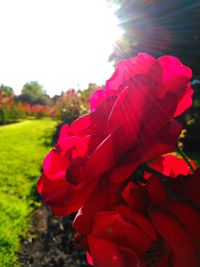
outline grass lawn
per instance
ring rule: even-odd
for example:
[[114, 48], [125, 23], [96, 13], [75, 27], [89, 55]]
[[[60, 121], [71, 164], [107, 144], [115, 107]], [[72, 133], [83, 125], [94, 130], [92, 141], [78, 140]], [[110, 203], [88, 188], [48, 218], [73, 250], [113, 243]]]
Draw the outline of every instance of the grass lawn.
[[19, 123], [0, 127], [0, 267], [11, 267], [18, 266], [16, 253], [20, 248], [20, 237], [26, 234], [28, 227], [28, 218], [35, 205], [34, 197], [35, 188], [35, 184], [40, 174], [41, 162], [45, 155], [50, 149], [50, 143], [56, 122], [49, 119], [24, 121]]

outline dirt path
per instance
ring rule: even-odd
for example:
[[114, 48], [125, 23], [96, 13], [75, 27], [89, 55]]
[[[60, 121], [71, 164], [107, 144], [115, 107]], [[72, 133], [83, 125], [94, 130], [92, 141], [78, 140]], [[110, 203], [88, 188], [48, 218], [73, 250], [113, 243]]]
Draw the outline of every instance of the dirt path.
[[85, 267], [90, 266], [86, 263], [85, 256], [85, 252], [81, 250], [74, 247], [72, 242], [73, 238], [73, 230], [71, 226], [72, 217], [64, 218], [56, 217], [52, 216], [50, 212], [46, 207], [42, 206], [33, 214], [32, 218], [31, 227], [29, 231], [29, 235], [27, 239], [22, 240], [22, 250], [19, 255], [20, 261], [23, 267]]

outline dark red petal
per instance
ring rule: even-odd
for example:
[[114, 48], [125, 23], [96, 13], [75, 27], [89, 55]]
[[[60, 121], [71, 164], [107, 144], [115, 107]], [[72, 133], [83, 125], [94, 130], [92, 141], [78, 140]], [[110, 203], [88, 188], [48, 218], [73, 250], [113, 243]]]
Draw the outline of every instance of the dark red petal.
[[146, 265], [143, 259], [139, 259], [135, 252], [134, 252], [132, 248], [126, 248], [120, 247], [120, 251], [123, 256], [124, 261], [125, 265], [125, 267], [136, 266], [144, 266]]
[[148, 139], [143, 139], [139, 140], [139, 144], [131, 151], [130, 155], [128, 155], [128, 158], [133, 157], [134, 154], [137, 155], [137, 161], [141, 163], [146, 162], [150, 160], [152, 160], [158, 156], [166, 153], [174, 151], [176, 149], [178, 137], [181, 131], [182, 127], [182, 125], [174, 121], [172, 121], [172, 122], [168, 124], [156, 133], [155, 135]]
[[152, 243], [152, 239], [148, 236], [135, 225], [129, 223], [124, 220], [118, 213], [114, 212], [99, 212], [96, 216], [93, 228], [92, 234], [96, 237], [109, 240], [115, 243], [119, 246], [126, 247], [128, 247], [132, 249], [136, 252], [139, 257], [143, 257], [148, 248], [151, 244]]
[[175, 150], [177, 146], [177, 142], [182, 126], [174, 121], [163, 128], [152, 137], [146, 140], [139, 140], [136, 146], [134, 147], [125, 155], [123, 163], [114, 169], [111, 178], [112, 182], [116, 183], [121, 182], [130, 176], [139, 164], [152, 160], [161, 155]]
[[187, 90], [187, 87], [189, 83], [189, 79], [187, 77], [178, 75], [172, 77], [168, 80], [165, 83], [165, 88], [166, 92], [169, 92], [173, 94], [177, 97], [178, 101], [184, 96]]
[[[151, 93], [153, 92], [155, 99], [162, 99], [164, 95], [164, 90], [165, 88], [163, 84], [162, 83], [162, 76], [163, 76], [162, 72], [163, 72], [161, 67], [157, 61], [151, 66], [151, 67], [148, 72], [147, 76], [146, 76], [149, 81], [149, 83], [151, 86]], [[161, 89], [162, 87], [162, 91]]]
[[192, 97], [193, 91], [190, 85], [189, 80], [187, 77], [183, 76], [175, 76], [171, 78], [165, 83], [165, 88], [166, 92], [170, 92], [177, 96], [177, 100], [178, 98], [178, 103], [174, 116], [175, 117], [179, 116], [181, 114], [187, 109], [191, 106], [192, 102]]
[[128, 222], [132, 224], [134, 224], [142, 230], [147, 235], [153, 240], [155, 240], [157, 239], [157, 235], [153, 227], [151, 222], [141, 214], [134, 211], [134, 210], [127, 207], [123, 205], [119, 205], [115, 210]]
[[[95, 236], [89, 235], [88, 238], [88, 243], [91, 255], [93, 260], [94, 266], [99, 267], [128, 267], [125, 263], [124, 259], [119, 247], [114, 243], [108, 240], [100, 239], [93, 237]], [[136, 264], [136, 260], [131, 263]], [[136, 258], [137, 261], [137, 259], [135, 256], [134, 259]]]
[[[195, 267], [200, 266], [200, 260], [197, 255], [194, 248], [193, 244], [191, 242], [189, 237], [181, 225], [179, 224], [178, 223], [174, 217], [162, 211], [156, 210], [151, 210], [150, 213], [153, 223], [156, 229], [161, 236], [166, 242], [172, 251], [174, 255], [173, 260], [174, 267]], [[187, 255], [184, 258], [183, 255]]]
[[189, 85], [185, 93], [181, 99], [180, 100], [177, 107], [176, 111], [174, 115], [174, 117], [176, 117], [180, 115], [192, 105], [192, 100], [193, 90]]
[[198, 210], [194, 208], [190, 205], [177, 200], [173, 200], [169, 208], [169, 211], [175, 215], [178, 220], [182, 223], [187, 231], [191, 239], [194, 243], [197, 249], [198, 253], [200, 253], [200, 232], [199, 228], [200, 224], [200, 214]]
[[119, 125], [123, 126], [125, 133], [124, 138], [127, 144], [127, 148], [134, 144], [137, 138], [142, 121], [144, 118], [143, 113], [144, 105], [145, 107], [146, 96], [148, 88], [146, 85], [141, 84], [139, 85], [135, 83], [135, 80], [130, 80], [127, 87], [123, 90], [115, 103], [108, 119], [108, 128], [110, 133]]
[[140, 132], [139, 139], [143, 140], [147, 140], [157, 132], [167, 125], [172, 119], [177, 106], [177, 100], [176, 96], [168, 92], [162, 100], [156, 100], [151, 97], [151, 94], [147, 99], [146, 97], [146, 102], [145, 106], [143, 110], [143, 124]]
[[120, 186], [114, 184], [109, 181], [105, 175], [99, 182], [96, 188], [93, 192], [91, 196], [82, 208], [79, 210], [73, 223], [73, 228], [82, 234], [88, 234], [91, 230], [92, 225], [95, 218], [95, 216], [96, 212], [101, 211], [105, 211], [111, 209], [115, 204], [118, 200], [120, 198], [119, 193]]
[[153, 177], [149, 178], [146, 184], [146, 187], [147, 193], [149, 197], [150, 205], [152, 205], [158, 207], [165, 207], [168, 203], [168, 195], [165, 189], [163, 184], [161, 183], [161, 179], [160, 177], [152, 176]]
[[166, 251], [164, 255], [163, 256], [156, 265], [155, 267], [168, 267], [172, 266], [172, 255], [171, 251]]
[[109, 170], [115, 165], [119, 158], [124, 152], [125, 150], [125, 146], [122, 139], [119, 143], [119, 138], [124, 135], [123, 134], [123, 129], [122, 127], [118, 127], [101, 143], [91, 155], [88, 159], [83, 169], [83, 176], [88, 180], [92, 178], [100, 175], [108, 170]]
[[128, 162], [126, 159], [124, 161], [113, 169], [111, 175], [110, 174], [110, 179], [113, 183], [117, 183], [121, 184], [124, 181], [132, 174], [135, 169], [137, 165], [138, 164], [134, 162], [134, 158], [132, 163], [132, 161]]
[[92, 255], [93, 253], [94, 262], [96, 262], [97, 263], [93, 265], [95, 266], [102, 267], [106, 266], [110, 267], [112, 266], [127, 267], [134, 266], [132, 267], [141, 266], [147, 266], [138, 258], [133, 250], [125, 247], [120, 247], [113, 243], [107, 240], [101, 239], [97, 239], [91, 235], [88, 237], [88, 241], [91, 252]]
[[96, 186], [97, 180], [95, 179], [88, 184], [87, 183], [83, 183], [76, 186], [68, 183], [65, 177], [61, 177], [54, 180], [47, 178], [44, 173], [41, 179], [38, 183], [38, 190], [41, 195], [43, 202], [47, 204], [51, 207], [54, 212], [54, 214], [60, 216], [64, 216], [76, 211], [82, 207], [88, 199]]
[[125, 201], [127, 205], [133, 209], [135, 211], [143, 214], [146, 208], [146, 201], [147, 201], [145, 193], [143, 189], [139, 187], [134, 183], [133, 182], [129, 182], [122, 193], [123, 200]]
[[109, 116], [115, 102], [116, 102], [117, 98], [116, 96], [107, 96], [104, 101], [96, 108], [95, 112], [93, 112], [90, 114], [92, 122], [94, 128], [94, 132], [99, 129], [102, 129], [102, 131], [106, 131], [105, 126], [107, 122], [107, 120]]

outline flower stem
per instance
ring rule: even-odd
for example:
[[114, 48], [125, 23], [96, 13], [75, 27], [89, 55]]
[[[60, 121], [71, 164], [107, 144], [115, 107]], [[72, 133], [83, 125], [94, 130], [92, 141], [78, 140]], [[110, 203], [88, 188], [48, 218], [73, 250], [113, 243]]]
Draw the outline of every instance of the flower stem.
[[185, 161], [188, 166], [191, 170], [193, 173], [195, 171], [193, 166], [192, 165], [188, 157], [187, 156], [179, 146], [177, 147], [177, 151], [182, 157]]

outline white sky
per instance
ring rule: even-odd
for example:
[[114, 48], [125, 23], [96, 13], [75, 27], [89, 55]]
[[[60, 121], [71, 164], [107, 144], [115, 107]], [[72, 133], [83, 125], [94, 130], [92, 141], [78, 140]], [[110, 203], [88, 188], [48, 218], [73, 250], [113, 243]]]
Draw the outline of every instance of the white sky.
[[19, 94], [24, 84], [28, 81], [37, 80], [52, 97], [55, 94], [59, 94], [61, 90], [66, 90], [73, 87], [77, 90], [77, 84], [79, 84], [79, 88], [87, 88], [88, 82], [95, 82], [100, 85], [104, 83], [111, 75], [113, 71], [112, 64], [107, 62], [107, 60], [112, 51], [113, 42], [120, 37], [121, 32], [117, 26], [117, 19], [107, 5], [105, 0], [4, 0], [0, 0], [0, 83], [11, 86], [14, 90], [16, 94]]

